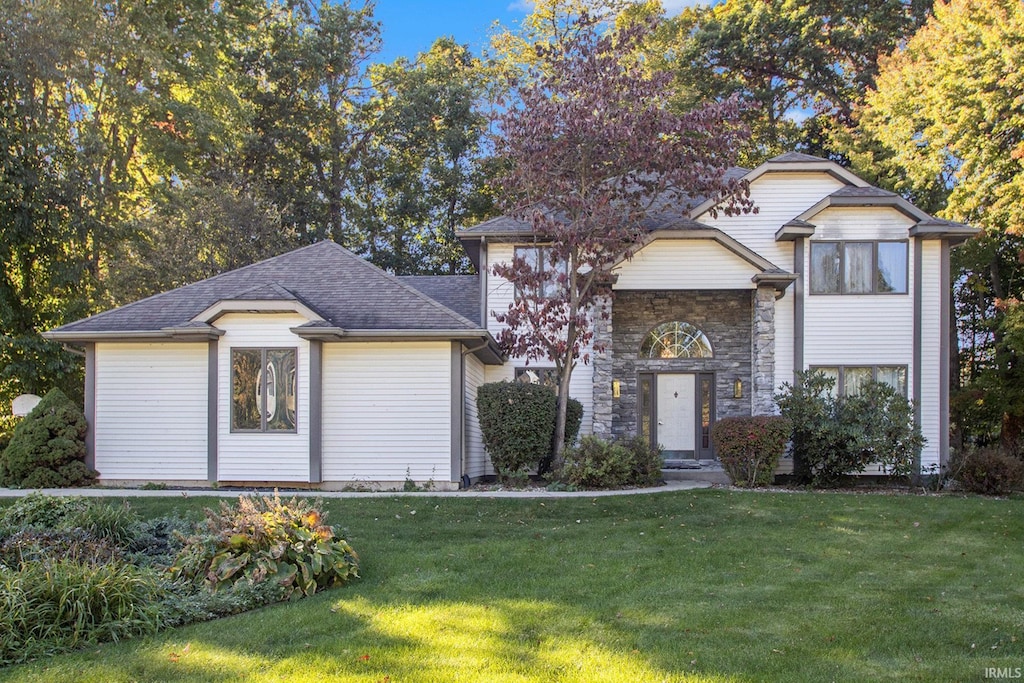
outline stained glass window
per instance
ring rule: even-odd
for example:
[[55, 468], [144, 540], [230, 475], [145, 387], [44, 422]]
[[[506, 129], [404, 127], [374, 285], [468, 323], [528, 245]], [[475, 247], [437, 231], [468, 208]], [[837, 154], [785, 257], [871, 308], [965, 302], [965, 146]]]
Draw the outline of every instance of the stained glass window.
[[708, 338], [702, 331], [689, 323], [680, 321], [675, 321], [660, 324], [649, 332], [641, 345], [640, 356], [648, 358], [709, 358], [713, 357], [712, 347]]

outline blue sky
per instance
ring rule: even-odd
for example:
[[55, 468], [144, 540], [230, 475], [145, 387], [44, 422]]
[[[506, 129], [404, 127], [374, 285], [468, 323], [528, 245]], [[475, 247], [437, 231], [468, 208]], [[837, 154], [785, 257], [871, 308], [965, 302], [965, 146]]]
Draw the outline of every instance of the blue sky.
[[[436, 38], [447, 35], [452, 36], [460, 43], [468, 44], [477, 56], [488, 43], [492, 25], [497, 19], [503, 26], [514, 27], [530, 11], [531, 3], [527, 0], [376, 0], [374, 15], [383, 25], [383, 49], [374, 61], [389, 62], [400, 56], [411, 58], [428, 49]], [[670, 13], [677, 12], [686, 6], [696, 4], [696, 0], [661, 0]]]

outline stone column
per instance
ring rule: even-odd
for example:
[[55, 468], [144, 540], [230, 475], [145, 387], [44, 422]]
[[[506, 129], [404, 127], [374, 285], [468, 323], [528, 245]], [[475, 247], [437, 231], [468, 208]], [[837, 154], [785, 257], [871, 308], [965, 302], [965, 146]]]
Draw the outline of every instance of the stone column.
[[769, 285], [761, 285], [756, 291], [754, 299], [752, 334], [751, 344], [752, 348], [752, 372], [753, 386], [751, 390], [751, 411], [753, 415], [769, 415], [775, 413], [773, 396], [775, 385], [774, 373], [775, 359], [775, 301], [776, 291], [774, 287]]
[[613, 397], [612, 392], [613, 369], [612, 326], [612, 303], [608, 298], [602, 298], [597, 302], [593, 315], [593, 345], [595, 349], [590, 359], [593, 364], [593, 434], [607, 440], [612, 438]]

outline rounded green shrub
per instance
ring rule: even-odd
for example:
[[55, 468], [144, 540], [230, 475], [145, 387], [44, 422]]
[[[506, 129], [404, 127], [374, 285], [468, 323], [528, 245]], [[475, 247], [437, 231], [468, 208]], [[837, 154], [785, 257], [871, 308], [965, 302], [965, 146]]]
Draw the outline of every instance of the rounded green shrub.
[[[497, 382], [480, 386], [477, 393], [478, 417], [485, 447], [500, 478], [506, 480], [521, 477], [535, 466], [540, 474], [549, 469], [553, 455], [553, 440], [557, 411], [557, 396], [553, 389], [545, 385], [516, 382]], [[583, 409], [580, 401], [570, 398], [567, 406], [565, 440], [567, 445], [575, 441], [582, 421]]]
[[563, 455], [563, 461], [556, 473], [556, 479], [565, 486], [577, 489], [610, 489], [637, 486], [652, 486], [660, 482], [662, 461], [660, 451], [651, 447], [645, 439], [638, 437], [622, 442], [608, 442], [596, 436], [583, 436], [578, 446], [567, 448]]
[[54, 389], [16, 426], [7, 447], [0, 456], [0, 485], [19, 488], [42, 488], [90, 485], [98, 474], [85, 465], [87, 423], [81, 410], [58, 389]]
[[790, 438], [791, 424], [788, 419], [779, 416], [726, 417], [713, 424], [711, 435], [718, 457], [734, 485], [745, 487], [765, 486], [772, 483], [775, 470]]

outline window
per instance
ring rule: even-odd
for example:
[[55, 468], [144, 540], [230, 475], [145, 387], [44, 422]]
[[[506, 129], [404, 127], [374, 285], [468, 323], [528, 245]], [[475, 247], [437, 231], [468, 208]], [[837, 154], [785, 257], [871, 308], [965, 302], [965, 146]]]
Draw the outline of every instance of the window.
[[908, 267], [907, 263], [908, 243], [904, 241], [884, 242], [826, 242], [812, 241], [810, 251], [810, 290], [812, 294], [906, 294], [908, 289], [907, 278]]
[[[563, 262], [552, 266], [550, 251], [548, 247], [536, 246], [522, 247], [515, 247], [515, 257], [523, 259], [534, 271], [538, 270], [545, 275], [545, 279], [540, 292], [545, 299], [555, 296], [559, 291], [558, 277], [566, 272], [566, 267]], [[516, 293], [517, 299], [520, 294], [518, 287]]]
[[907, 392], [907, 366], [817, 366], [810, 368], [836, 381], [833, 389], [834, 395], [850, 396], [859, 394], [867, 382], [876, 381], [889, 385], [898, 392], [906, 396]]
[[557, 373], [557, 369], [553, 367], [532, 367], [519, 367], [515, 368], [515, 378], [517, 382], [532, 384], [538, 384], [551, 387], [557, 391], [559, 382], [559, 378]]
[[258, 348], [253, 349], [232, 349], [231, 356], [231, 432], [296, 432], [296, 348]]
[[702, 331], [687, 322], [675, 321], [661, 324], [650, 331], [646, 336], [641, 346], [640, 356], [647, 358], [709, 358], [713, 357], [712, 347], [708, 338]]

